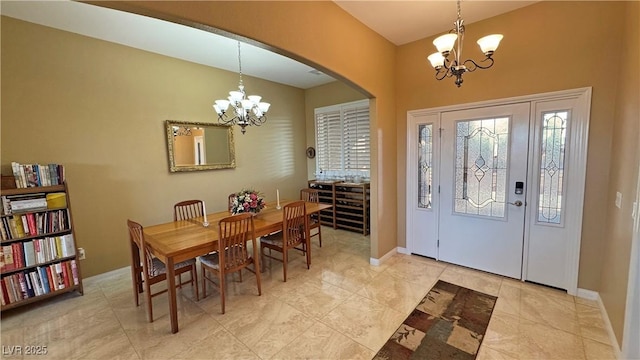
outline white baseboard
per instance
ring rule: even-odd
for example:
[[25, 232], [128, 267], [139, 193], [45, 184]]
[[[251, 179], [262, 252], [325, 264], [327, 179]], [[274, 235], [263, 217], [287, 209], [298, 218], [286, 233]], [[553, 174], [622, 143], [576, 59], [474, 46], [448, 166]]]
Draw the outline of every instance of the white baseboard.
[[411, 254], [407, 248], [401, 247], [395, 247], [397, 248], [393, 249], [387, 253], [379, 259], [374, 258], [370, 258], [370, 264], [375, 266], [379, 266], [391, 257], [397, 253], [410, 255]]
[[397, 248], [395, 248], [393, 249], [378, 259], [374, 258], [370, 258], [370, 264], [375, 266], [379, 266], [387, 260], [397, 253]]
[[590, 290], [578, 288], [576, 296], [585, 299], [596, 301], [598, 300], [599, 296], [598, 292]]
[[396, 248], [397, 252], [397, 253], [409, 255], [411, 254], [409, 250], [407, 248], [403, 247], [398, 247]]
[[[600, 296], [599, 293], [588, 290], [583, 290], [586, 292], [595, 293], [596, 295], [596, 300], [598, 304], [603, 320], [605, 324], [605, 327], [608, 333], [610, 342], [616, 359], [622, 359], [622, 355], [621, 350], [614, 332], [607, 312]], [[580, 290], [584, 289], [579, 289], [577, 294], [580, 294]]]

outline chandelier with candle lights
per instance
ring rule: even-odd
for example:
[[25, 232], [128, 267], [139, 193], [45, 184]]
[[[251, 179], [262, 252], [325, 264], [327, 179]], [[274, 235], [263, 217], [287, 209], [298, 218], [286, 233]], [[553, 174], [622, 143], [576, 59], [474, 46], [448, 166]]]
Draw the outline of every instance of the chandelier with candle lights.
[[261, 102], [261, 96], [255, 95], [246, 96], [242, 78], [241, 51], [241, 46], [239, 41], [238, 44], [239, 80], [238, 91], [230, 91], [227, 99], [216, 100], [213, 107], [218, 115], [218, 121], [223, 124], [228, 125], [237, 125], [241, 127], [241, 131], [244, 135], [247, 126], [259, 126], [265, 123], [267, 119], [266, 114], [271, 104], [265, 102]]
[[469, 59], [461, 61], [461, 57], [465, 30], [464, 21], [461, 17], [460, 0], [457, 0], [457, 19], [454, 23], [454, 28], [447, 34], [438, 37], [433, 42], [439, 52], [431, 54], [428, 59], [436, 71], [435, 77], [438, 81], [448, 77], [455, 77], [455, 83], [459, 88], [463, 81], [462, 77], [465, 72], [472, 72], [478, 69], [488, 69], [494, 64], [493, 55], [503, 37], [501, 34], [493, 34], [481, 38], [477, 42], [486, 58], [479, 62]]

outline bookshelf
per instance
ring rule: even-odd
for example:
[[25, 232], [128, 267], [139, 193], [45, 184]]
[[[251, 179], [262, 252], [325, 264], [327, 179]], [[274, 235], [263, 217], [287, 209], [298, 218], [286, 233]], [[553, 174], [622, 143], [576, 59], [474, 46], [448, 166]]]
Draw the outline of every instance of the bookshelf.
[[338, 181], [309, 180], [307, 186], [319, 190], [320, 202], [330, 204], [334, 207], [321, 213], [321, 224], [347, 230], [360, 232], [364, 235], [368, 235], [370, 231], [370, 183], [353, 183]]
[[2, 202], [0, 220], [1, 251], [0, 258], [1, 273], [0, 290], [0, 310], [4, 311], [73, 291], [83, 294], [82, 278], [76, 245], [67, 184], [63, 184], [0, 190]]

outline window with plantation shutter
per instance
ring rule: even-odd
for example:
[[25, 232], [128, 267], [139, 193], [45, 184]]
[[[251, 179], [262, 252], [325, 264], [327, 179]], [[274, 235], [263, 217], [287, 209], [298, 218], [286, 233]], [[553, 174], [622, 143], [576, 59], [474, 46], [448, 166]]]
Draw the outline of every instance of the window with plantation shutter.
[[316, 170], [317, 174], [340, 176], [358, 175], [369, 177], [370, 163], [369, 100], [354, 102], [319, 108], [315, 109], [316, 139]]

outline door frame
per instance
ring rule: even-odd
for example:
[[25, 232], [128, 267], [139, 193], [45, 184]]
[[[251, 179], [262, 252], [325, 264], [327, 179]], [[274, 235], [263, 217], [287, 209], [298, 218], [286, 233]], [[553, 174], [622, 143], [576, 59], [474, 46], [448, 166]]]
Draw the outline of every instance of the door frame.
[[[413, 182], [415, 178], [413, 173], [417, 159], [416, 152], [413, 148], [417, 137], [414, 128], [420, 119], [436, 113], [439, 124], [443, 112], [513, 104], [525, 102], [531, 102], [531, 116], [534, 117], [535, 103], [553, 100], [570, 99], [575, 99], [576, 103], [570, 134], [572, 139], [567, 149], [569, 162], [573, 168], [566, 183], [571, 183], [572, 190], [584, 195], [586, 176], [587, 151], [592, 87], [580, 88], [477, 102], [407, 111], [406, 190], [406, 246], [409, 253], [416, 248], [416, 241], [418, 234], [415, 234], [412, 214], [415, 210], [415, 200], [418, 194], [412, 191], [415, 187]], [[567, 292], [572, 295], [577, 295], [577, 290], [584, 200], [584, 196], [576, 196], [566, 202], [566, 226], [570, 234], [567, 242], [566, 275]], [[523, 269], [528, 261], [528, 222], [525, 226], [525, 234], [523, 260]], [[434, 192], [434, 206], [439, 206], [440, 201], [438, 193]], [[434, 157], [433, 162], [439, 169], [439, 160]], [[531, 205], [530, 197], [533, 191], [528, 191], [527, 198]], [[524, 270], [521, 278], [526, 280], [526, 274]], [[529, 180], [533, 176], [530, 170]], [[434, 189], [438, 188], [434, 180]], [[436, 225], [435, 233], [439, 232]], [[434, 213], [440, 211], [434, 208]]]
[[[640, 167], [638, 173], [636, 193], [636, 197], [633, 211], [635, 215], [633, 227], [633, 234], [631, 248], [631, 253], [626, 303], [623, 335], [621, 352], [622, 354], [621, 358], [625, 358], [632, 359], [640, 356], [640, 346], [637, 341], [640, 334], [640, 235]], [[640, 156], [640, 146], [638, 152]]]

